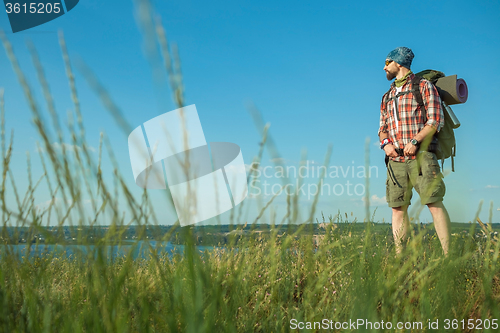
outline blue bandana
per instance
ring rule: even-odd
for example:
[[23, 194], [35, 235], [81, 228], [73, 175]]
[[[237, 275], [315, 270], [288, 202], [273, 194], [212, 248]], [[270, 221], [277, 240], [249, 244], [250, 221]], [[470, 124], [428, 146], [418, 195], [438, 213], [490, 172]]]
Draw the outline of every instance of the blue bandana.
[[390, 60], [392, 60], [404, 67], [408, 68], [409, 69], [411, 68], [411, 64], [414, 57], [412, 50], [406, 47], [398, 47], [390, 52], [386, 58]]

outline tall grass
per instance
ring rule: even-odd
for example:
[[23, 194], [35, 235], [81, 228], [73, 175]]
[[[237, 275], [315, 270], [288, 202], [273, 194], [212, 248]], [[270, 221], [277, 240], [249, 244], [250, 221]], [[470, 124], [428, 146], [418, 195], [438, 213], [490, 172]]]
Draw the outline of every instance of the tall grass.
[[[416, 225], [401, 254], [396, 256], [391, 229], [375, 229], [368, 210], [361, 229], [340, 215], [323, 219], [320, 232], [312, 233], [317, 199], [313, 201], [309, 212], [301, 214], [298, 193], [287, 196], [287, 213], [283, 216], [271, 215], [271, 230], [266, 233], [244, 231], [239, 223], [256, 222], [273, 201], [266, 203], [255, 221], [243, 221], [240, 207], [231, 214], [232, 225], [225, 246], [201, 253], [196, 246], [196, 227], [174, 228], [162, 239], [170, 240], [174, 232], [181, 232], [185, 243], [184, 253], [167, 254], [147, 243], [151, 252], [146, 258], [134, 258], [133, 253], [111, 260], [107, 259], [106, 245], [122, 245], [121, 234], [128, 225], [138, 225], [139, 240], [147, 228], [158, 224], [153, 205], [146, 190], [138, 199], [126, 185], [104, 134], [101, 137], [97, 162], [89, 151], [72, 67], [62, 34], [60, 40], [77, 123], [69, 122], [70, 142], [81, 149], [65, 150], [63, 132], [44, 72], [33, 46], [30, 50], [52, 125], [47, 125], [7, 38], [2, 34], [2, 41], [28, 101], [44, 154], [40, 154], [44, 172], [40, 179], [33, 182], [28, 155], [28, 186], [23, 196], [17, 186], [10, 164], [14, 136], [7, 138], [5, 132], [3, 91], [0, 91], [2, 175], [0, 198], [2, 213], [2, 243], [0, 248], [0, 332], [222, 332], [249, 331], [270, 332], [291, 330], [291, 319], [300, 322], [320, 322], [324, 319], [340, 322], [363, 320], [391, 323], [394, 328], [398, 322], [421, 322], [423, 330], [427, 332], [429, 321], [439, 320], [439, 331], [444, 331], [445, 319], [500, 319], [500, 273], [498, 261], [500, 243], [487, 226], [482, 225], [484, 237], [477, 237], [473, 226], [469, 232], [453, 236], [449, 257], [444, 259], [437, 235]], [[95, 250], [71, 257], [53, 253], [41, 256], [17, 255], [6, 227], [28, 228], [30, 235], [43, 234], [46, 239], [64, 246], [66, 242], [45, 228], [54, 215], [62, 232], [62, 226], [91, 227], [102, 217], [111, 225], [104, 238], [89, 243], [84, 234], [79, 234], [78, 244], [95, 245]], [[148, 41], [158, 39], [175, 101], [179, 107], [184, 103], [179, 57], [170, 55], [169, 46], [159, 19], [154, 19], [148, 2], [138, 1], [138, 19]], [[126, 133], [130, 128], [114, 102], [90, 70], [81, 65], [87, 80]], [[262, 126], [263, 142], [250, 171], [249, 182], [253, 181], [265, 146], [269, 145], [271, 154], [277, 154], [266, 126]], [[36, 190], [41, 182], [46, 184], [53, 200], [45, 209], [38, 209], [35, 204]], [[105, 183], [101, 164], [104, 145], [114, 166], [112, 184]], [[91, 198], [91, 211], [84, 208], [84, 196]], [[61, 143], [62, 153], [54, 151], [53, 142]], [[14, 197], [15, 205], [6, 204], [9, 197]], [[126, 205], [119, 204], [119, 195], [126, 199]], [[302, 224], [298, 229], [288, 226]], [[415, 327], [406, 331], [421, 331]]]
[[322, 237], [281, 234], [274, 228], [268, 237], [248, 234], [238, 245], [199, 253], [192, 242], [188, 242], [184, 253], [171, 256], [153, 252], [147, 259], [134, 259], [129, 256], [109, 262], [102, 250], [82, 259], [46, 256], [29, 259], [3, 253], [0, 261], [1, 299], [0, 330], [7, 332], [17, 331], [154, 332], [185, 331], [289, 331], [291, 320], [319, 322], [325, 319], [342, 322], [359, 319], [381, 322], [420, 322], [426, 327], [428, 320], [439, 319], [444, 326], [444, 319], [498, 318], [499, 276], [495, 257], [499, 251], [489, 251], [489, 242], [476, 242], [466, 235], [454, 241], [450, 258], [442, 260], [439, 241], [425, 233], [415, 234], [400, 257], [395, 258], [391, 234], [356, 233], [335, 223], [328, 223]]

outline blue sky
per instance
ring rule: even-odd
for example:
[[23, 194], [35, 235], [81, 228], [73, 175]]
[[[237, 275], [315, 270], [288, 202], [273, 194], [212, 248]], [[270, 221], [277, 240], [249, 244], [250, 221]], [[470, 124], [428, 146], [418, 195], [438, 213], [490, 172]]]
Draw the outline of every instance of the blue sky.
[[[284, 1], [152, 1], [171, 41], [176, 43], [181, 57], [187, 104], [196, 104], [207, 141], [225, 141], [239, 144], [247, 164], [258, 153], [260, 135], [248, 111], [248, 103], [254, 103], [271, 126], [269, 130], [285, 164], [297, 167], [305, 150], [311, 165], [322, 164], [329, 143], [334, 145], [330, 165], [344, 169], [365, 166], [365, 140], [370, 139], [370, 165], [378, 169], [378, 176], [370, 180], [370, 196], [375, 196], [371, 210], [378, 206], [374, 220], [390, 221], [390, 210], [382, 199], [385, 194], [385, 169], [382, 152], [376, 147], [380, 101], [389, 84], [383, 71], [385, 56], [397, 46], [409, 46], [415, 54], [412, 68], [415, 72], [430, 68], [441, 70], [447, 75], [456, 74], [466, 80], [469, 90], [468, 103], [452, 107], [463, 125], [456, 131], [457, 151], [455, 171], [446, 176], [447, 195], [444, 200], [453, 221], [466, 222], [473, 219], [480, 201], [485, 200], [480, 217], [488, 221], [490, 201], [493, 201], [493, 222], [500, 222], [500, 156], [496, 148], [499, 139], [500, 109], [496, 100], [500, 84], [495, 78], [500, 75], [500, 3], [492, 1], [426, 1], [399, 3], [364, 1], [353, 3]], [[57, 36], [58, 29], [63, 31], [72, 61], [83, 60], [96, 74], [133, 128], [158, 115], [176, 108], [165, 81], [155, 83], [150, 64], [145, 56], [142, 36], [135, 19], [133, 1], [110, 1], [82, 0], [72, 11], [49, 23], [20, 33], [11, 33], [6, 13], [0, 11], [0, 28], [6, 33], [43, 110], [44, 104], [25, 40], [31, 40], [37, 49], [50, 84], [58, 112], [63, 120], [73, 107]], [[31, 122], [28, 105], [4, 51], [0, 55], [0, 87], [5, 88], [6, 127], [15, 131], [14, 157], [12, 161], [19, 187], [26, 187], [26, 151], [32, 155], [34, 173], [41, 174], [35, 144], [39, 139]], [[75, 68], [77, 85], [89, 144], [97, 149], [100, 131], [106, 131], [123, 174], [134, 187], [128, 153], [127, 134], [118, 127], [80, 73]], [[341, 195], [320, 195], [318, 210], [327, 216], [340, 210], [364, 219], [362, 196], [346, 194]], [[364, 180], [350, 174], [326, 180], [331, 185], [364, 184]], [[285, 206], [285, 197], [277, 197], [274, 209], [280, 214]], [[36, 199], [41, 203], [50, 199], [42, 185]], [[163, 212], [162, 222], [169, 224], [175, 220], [175, 213]], [[271, 156], [265, 152], [262, 166], [272, 165]], [[424, 210], [422, 221], [431, 221], [430, 215]], [[305, 211], [310, 204], [306, 196], [302, 199]], [[450, 168], [450, 161], [445, 161], [445, 170]], [[317, 182], [312, 176], [308, 182]]]

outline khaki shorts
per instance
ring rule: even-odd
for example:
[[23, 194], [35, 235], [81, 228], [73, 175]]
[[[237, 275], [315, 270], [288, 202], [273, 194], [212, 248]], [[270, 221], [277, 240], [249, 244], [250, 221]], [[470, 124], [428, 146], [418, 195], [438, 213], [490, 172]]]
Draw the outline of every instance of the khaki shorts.
[[386, 197], [389, 207], [400, 207], [405, 205], [409, 205], [412, 197], [412, 188], [415, 188], [420, 197], [422, 206], [423, 205], [442, 201], [446, 190], [439, 164], [435, 154], [426, 151], [418, 152], [417, 158], [403, 162], [395, 162], [390, 159], [387, 168]]

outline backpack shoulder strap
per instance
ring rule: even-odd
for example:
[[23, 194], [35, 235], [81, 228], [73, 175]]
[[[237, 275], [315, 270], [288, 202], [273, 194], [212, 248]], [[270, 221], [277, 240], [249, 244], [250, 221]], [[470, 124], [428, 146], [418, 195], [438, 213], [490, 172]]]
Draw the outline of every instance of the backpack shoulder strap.
[[409, 93], [413, 93], [415, 96], [419, 105], [424, 106], [422, 96], [420, 90], [420, 82], [422, 78], [415, 75], [414, 76], [410, 82], [411, 82], [411, 87], [409, 90], [398, 92], [400, 93], [395, 94], [395, 96], [388, 98], [390, 90], [392, 89], [392, 85], [391, 87], [384, 97], [385, 101], [388, 102], [391, 100], [395, 100], [401, 96]]
[[423, 101], [422, 95], [420, 89], [420, 83], [423, 78], [419, 76], [415, 75], [412, 79], [411, 81], [412, 85], [412, 91], [418, 104], [423, 109], [424, 113], [426, 113], [426, 109], [425, 105]]
[[392, 85], [387, 92], [383, 95], [383, 100], [384, 104], [387, 104], [388, 103], [390, 99], [389, 98], [390, 91], [392, 90]]

